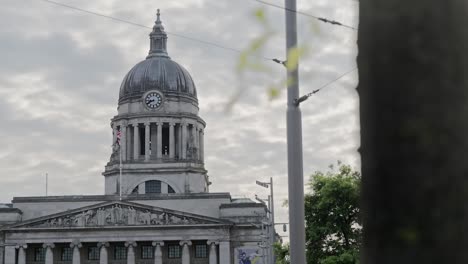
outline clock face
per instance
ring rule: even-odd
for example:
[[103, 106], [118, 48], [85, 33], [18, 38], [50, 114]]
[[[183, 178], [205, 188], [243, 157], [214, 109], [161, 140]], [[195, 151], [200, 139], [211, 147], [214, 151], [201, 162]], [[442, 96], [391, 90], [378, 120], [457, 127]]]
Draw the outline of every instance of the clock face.
[[160, 107], [162, 103], [162, 95], [156, 92], [150, 92], [145, 96], [144, 101], [147, 107], [151, 109], [156, 109]]

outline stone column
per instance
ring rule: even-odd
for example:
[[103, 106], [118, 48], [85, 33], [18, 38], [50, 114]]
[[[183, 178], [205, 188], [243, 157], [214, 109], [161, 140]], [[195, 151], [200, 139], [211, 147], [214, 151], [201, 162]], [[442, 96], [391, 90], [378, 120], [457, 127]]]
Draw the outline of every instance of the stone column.
[[16, 245], [16, 247], [18, 250], [18, 264], [26, 264], [26, 254], [25, 249], [27, 249], [27, 244], [20, 244]]
[[161, 122], [157, 122], [157, 158], [160, 159], [162, 158], [162, 127], [163, 123]]
[[151, 147], [151, 155], [150, 159], [155, 159], [157, 151], [157, 127], [155, 123], [154, 125], [150, 125], [150, 129]]
[[53, 264], [53, 253], [52, 249], [56, 246], [52, 243], [47, 243], [43, 244], [43, 249], [44, 247], [46, 251], [45, 254], [45, 264]]
[[5, 250], [4, 254], [5, 264], [16, 264], [16, 250], [15, 246], [5, 246]]
[[145, 125], [145, 161], [149, 161], [150, 157], [150, 124], [151, 123], [147, 122], [143, 125]]
[[209, 247], [209, 264], [217, 264], [217, 253], [216, 246], [220, 243], [217, 241], [208, 241], [207, 243]]
[[80, 254], [80, 249], [82, 246], [82, 244], [78, 241], [73, 241], [70, 245], [70, 246], [73, 250], [73, 253], [72, 264], [79, 264], [81, 263]]
[[133, 124], [134, 132], [133, 147], [134, 145], [133, 154], [133, 159], [136, 160], [139, 158], [140, 151], [139, 132], [139, 128], [138, 123], [134, 123], [136, 124]]
[[121, 134], [120, 145], [122, 153], [122, 160], [125, 161], [127, 160], [127, 129], [126, 125], [122, 123], [120, 126]]
[[199, 145], [200, 151], [200, 161], [204, 162], [204, 130], [202, 129], [200, 129], [200, 141]]
[[125, 143], [126, 141], [126, 154], [127, 160], [131, 160], [131, 158], [133, 150], [131, 149], [132, 145], [131, 132], [131, 127], [128, 125], [127, 124], [125, 131], [126, 129], [126, 138]]
[[[182, 246], [182, 264], [190, 264], [190, 253], [189, 246], [193, 245], [192, 244], [192, 242], [188, 240], [184, 240], [179, 242], [180, 246]], [[227, 261], [226, 263], [228, 263]]]
[[169, 122], [169, 158], [173, 159], [175, 156], [175, 136], [174, 129], [175, 123], [171, 122], [170, 124]]
[[108, 254], [107, 247], [109, 247], [109, 243], [107, 242], [101, 242], [97, 245], [99, 249], [100, 247], [100, 255], [99, 264], [108, 264]]
[[162, 252], [161, 247], [164, 246], [164, 242], [162, 241], [155, 241], [151, 244], [155, 247], [154, 256], [154, 264], [163, 264], [162, 259]]
[[181, 123], [182, 135], [182, 142], [181, 140], [182, 147], [182, 151], [181, 155], [182, 159], [186, 159], [187, 157], [187, 124], [185, 123]]
[[196, 149], [195, 154], [195, 160], [199, 160], [200, 159], [199, 154], [199, 130], [197, 125], [194, 125], [193, 128], [194, 144]]
[[178, 124], [177, 135], [178, 139], [177, 152], [178, 159], [182, 159], [182, 127], [180, 123]]
[[129, 241], [131, 242], [126, 242], [125, 245], [128, 249], [127, 250], [127, 264], [135, 264], [135, 254], [134, 249], [137, 245], [138, 244], [134, 241]]
[[231, 263], [230, 256], [230, 242], [228, 241], [222, 241], [224, 242], [220, 242], [219, 247], [220, 263]]

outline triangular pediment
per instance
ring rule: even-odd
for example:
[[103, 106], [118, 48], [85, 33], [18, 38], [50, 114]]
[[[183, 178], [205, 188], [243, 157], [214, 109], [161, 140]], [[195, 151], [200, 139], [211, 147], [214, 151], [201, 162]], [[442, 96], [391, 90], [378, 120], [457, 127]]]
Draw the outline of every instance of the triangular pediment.
[[10, 226], [9, 228], [69, 228], [108, 227], [131, 226], [155, 226], [188, 225], [204, 225], [229, 224], [229, 222], [219, 219], [178, 211], [130, 202], [118, 201], [116, 202], [107, 202], [46, 216], [30, 220]]

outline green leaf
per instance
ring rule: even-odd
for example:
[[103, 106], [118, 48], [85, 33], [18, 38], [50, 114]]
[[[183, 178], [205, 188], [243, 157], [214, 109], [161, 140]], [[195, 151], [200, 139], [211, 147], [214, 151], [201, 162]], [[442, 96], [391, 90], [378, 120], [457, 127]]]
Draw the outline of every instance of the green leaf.
[[305, 53], [306, 51], [306, 49], [302, 47], [294, 47], [290, 49], [289, 49], [286, 63], [286, 67], [288, 70], [289, 71], [293, 71], [297, 69], [299, 60]]
[[254, 16], [255, 14], [256, 19], [262, 23], [265, 23], [266, 21], [265, 13], [263, 9], [262, 8], [258, 8], [260, 9], [255, 10]]
[[268, 88], [268, 93], [270, 100], [274, 99], [278, 97], [279, 97], [280, 93], [280, 89], [278, 87], [274, 86], [270, 86], [269, 90]]

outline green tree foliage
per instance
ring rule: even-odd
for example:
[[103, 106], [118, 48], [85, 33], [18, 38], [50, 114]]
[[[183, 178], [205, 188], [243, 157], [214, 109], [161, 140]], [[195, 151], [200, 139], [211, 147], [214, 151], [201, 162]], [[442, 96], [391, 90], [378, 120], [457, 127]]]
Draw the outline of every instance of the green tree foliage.
[[274, 253], [276, 257], [276, 264], [290, 264], [289, 257], [289, 244], [274, 243]]
[[350, 166], [342, 164], [338, 162], [337, 170], [330, 166], [331, 170], [325, 173], [320, 172], [316, 172], [310, 177], [309, 185], [311, 189], [311, 193], [306, 195], [305, 200], [306, 236], [307, 258], [309, 264], [355, 264], [359, 263], [359, 249], [361, 238], [361, 228], [359, 214], [360, 180], [360, 173], [352, 170]]

